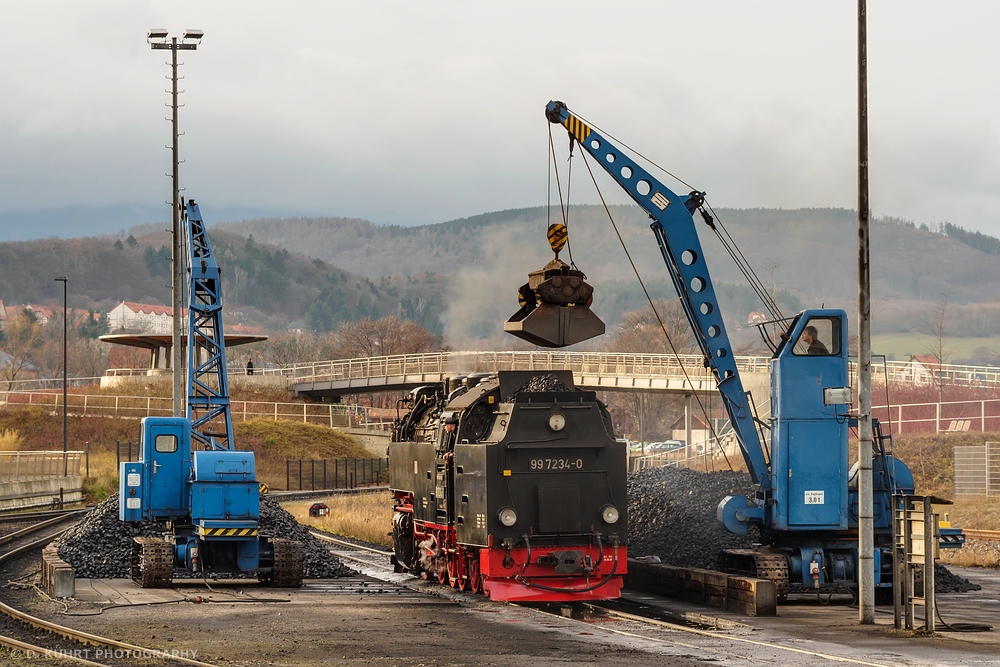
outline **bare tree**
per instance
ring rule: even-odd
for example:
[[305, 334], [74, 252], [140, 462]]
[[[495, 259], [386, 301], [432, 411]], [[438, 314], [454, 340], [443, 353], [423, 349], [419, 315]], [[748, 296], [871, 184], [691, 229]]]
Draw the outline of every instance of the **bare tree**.
[[[698, 349], [687, 318], [679, 301], [653, 300], [659, 321], [650, 307], [625, 313], [610, 342], [605, 349], [610, 352], [669, 354], [674, 350], [679, 354], [691, 354]], [[683, 411], [682, 402], [676, 398], [659, 394], [647, 394], [639, 392], [610, 392], [605, 395], [609, 406], [631, 432], [642, 441], [660, 437], [670, 438], [669, 426]]]
[[944, 386], [948, 383], [943, 367], [954, 351], [954, 347], [948, 344], [948, 331], [949, 319], [948, 307], [954, 288], [952, 287], [942, 293], [940, 299], [936, 302], [934, 307], [928, 315], [927, 323], [928, 333], [933, 339], [932, 343], [925, 348], [929, 353], [935, 357], [937, 366], [933, 375], [939, 391], [939, 401], [943, 401], [944, 393]]
[[33, 367], [45, 339], [45, 331], [33, 313], [27, 310], [23, 310], [7, 321], [5, 332], [5, 341], [4, 350], [7, 355], [7, 363], [3, 370], [3, 378], [8, 381], [8, 388], [23, 373], [28, 369]]
[[284, 366], [311, 361], [315, 361], [322, 358], [316, 354], [319, 347], [316, 336], [308, 333], [300, 333], [287, 332], [273, 336], [259, 348], [259, 353], [265, 364], [271, 365]]
[[411, 320], [400, 320], [393, 316], [389, 316], [376, 320], [365, 318], [355, 322], [343, 324], [337, 332], [340, 344], [340, 356], [347, 358], [386, 356], [405, 354], [414, 354], [442, 349], [440, 338]]

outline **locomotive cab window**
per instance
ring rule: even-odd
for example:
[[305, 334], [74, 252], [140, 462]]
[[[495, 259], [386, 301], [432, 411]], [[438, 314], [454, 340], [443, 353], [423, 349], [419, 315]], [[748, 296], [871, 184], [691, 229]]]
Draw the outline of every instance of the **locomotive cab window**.
[[793, 354], [803, 356], [832, 356], [840, 354], [841, 324], [841, 319], [837, 317], [811, 317], [803, 328], [793, 348]]

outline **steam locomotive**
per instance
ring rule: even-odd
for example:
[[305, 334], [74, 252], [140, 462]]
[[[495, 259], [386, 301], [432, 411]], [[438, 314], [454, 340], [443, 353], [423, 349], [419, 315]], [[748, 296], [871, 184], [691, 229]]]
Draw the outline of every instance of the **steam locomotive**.
[[390, 478], [394, 501], [392, 561], [398, 573], [406, 571], [463, 590], [479, 591], [496, 600], [547, 602], [618, 598], [627, 566], [626, 443], [615, 438], [608, 411], [593, 392], [576, 389], [571, 372], [502, 371], [496, 374], [466, 376], [412, 390], [405, 401], [408, 412], [395, 423], [389, 451]]

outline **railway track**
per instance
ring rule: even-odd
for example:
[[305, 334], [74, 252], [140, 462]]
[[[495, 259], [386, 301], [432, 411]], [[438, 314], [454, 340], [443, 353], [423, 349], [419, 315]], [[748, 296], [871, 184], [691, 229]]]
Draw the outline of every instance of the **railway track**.
[[967, 539], [975, 539], [987, 541], [995, 541], [1000, 542], [1000, 531], [993, 530], [963, 529], [963, 532]]
[[[753, 627], [738, 622], [717, 620], [698, 623], [671, 617], [657, 607], [623, 599], [614, 601], [543, 605], [517, 603], [516, 606], [580, 623], [592, 631], [596, 620], [618, 621], [633, 625], [628, 630], [617, 628], [606, 622], [599, 624], [601, 629], [617, 635], [687, 650], [695, 649], [709, 660], [733, 661], [741, 665], [746, 659], [746, 649], [750, 647], [776, 652], [778, 664], [827, 665], [840, 664], [867, 667], [896, 667], [892, 664], [783, 644], [781, 640], [750, 637]], [[330, 545], [336, 556], [367, 566], [369, 576], [380, 577], [375, 571], [391, 573], [393, 569], [387, 560], [391, 552], [356, 544], [321, 533], [313, 532], [314, 536]], [[429, 584], [412, 577], [408, 585], [427, 593], [483, 599], [470, 593], [460, 593], [450, 588]], [[697, 635], [701, 640], [681, 638]], [[391, 580], [398, 582], [399, 575], [392, 575]]]
[[392, 552], [357, 544], [322, 533], [311, 531], [312, 535], [321, 541], [339, 548], [331, 548], [332, 552], [339, 558], [357, 563], [381, 570], [392, 572], [393, 568], [388, 560]]
[[[39, 618], [0, 601], [0, 614], [5, 617], [0, 634], [0, 643], [25, 660], [42, 659], [102, 667], [115, 667], [119, 665], [133, 665], [139, 660], [146, 664], [160, 664], [167, 665], [182, 664], [197, 667], [217, 667], [212, 664], [172, 654], [168, 651], [143, 647], [88, 633]], [[74, 510], [47, 517], [26, 528], [0, 536], [0, 544], [9, 546], [0, 556], [0, 564], [5, 564], [32, 550], [37, 550], [72, 527], [61, 525], [70, 520], [82, 518], [88, 510]], [[65, 638], [69, 643], [59, 643], [57, 637]], [[23, 521], [23, 515], [17, 519]]]

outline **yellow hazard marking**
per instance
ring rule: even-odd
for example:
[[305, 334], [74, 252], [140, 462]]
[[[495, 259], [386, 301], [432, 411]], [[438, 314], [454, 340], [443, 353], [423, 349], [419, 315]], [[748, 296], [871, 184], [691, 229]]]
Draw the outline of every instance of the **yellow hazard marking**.
[[203, 536], [256, 536], [260, 533], [258, 528], [203, 528], [199, 527], [198, 532]]
[[591, 132], [591, 128], [579, 119], [572, 115], [570, 115], [563, 123], [564, 125], [575, 138], [580, 142], [584, 142]]
[[547, 239], [553, 251], [559, 253], [566, 244], [568, 237], [568, 231], [565, 225], [561, 223], [552, 223], [547, 230]]

